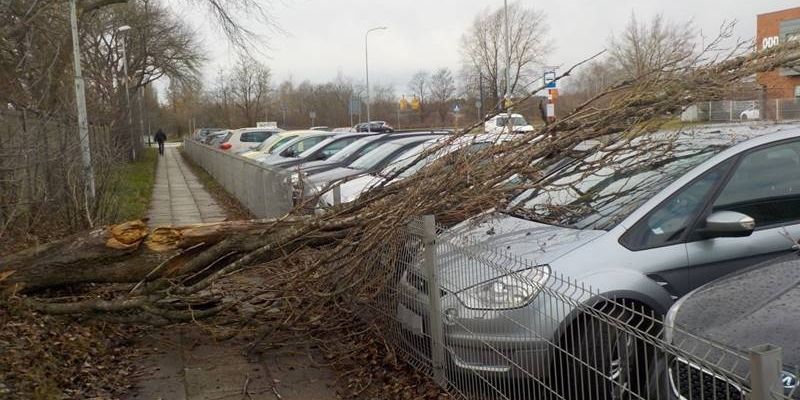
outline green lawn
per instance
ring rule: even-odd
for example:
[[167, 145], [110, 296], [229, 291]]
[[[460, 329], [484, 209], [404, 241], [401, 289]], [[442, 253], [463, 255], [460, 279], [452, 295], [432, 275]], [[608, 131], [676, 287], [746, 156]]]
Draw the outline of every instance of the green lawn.
[[156, 165], [158, 158], [157, 148], [146, 148], [141, 158], [135, 162], [123, 164], [112, 172], [112, 179], [115, 183], [112, 195], [112, 203], [116, 205], [112, 216], [115, 221], [126, 221], [145, 217], [149, 207], [154, 185]]

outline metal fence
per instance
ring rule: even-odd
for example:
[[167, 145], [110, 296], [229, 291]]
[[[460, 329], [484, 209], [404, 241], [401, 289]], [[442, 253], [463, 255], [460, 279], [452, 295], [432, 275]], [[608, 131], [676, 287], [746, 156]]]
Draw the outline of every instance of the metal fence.
[[756, 120], [763, 120], [780, 122], [785, 121], [795, 121], [800, 120], [800, 98], [789, 98], [785, 99], [772, 99], [763, 104], [758, 100], [725, 100], [700, 103], [690, 106], [682, 114], [680, 118], [684, 121], [733, 122]]
[[589, 286], [542, 266], [436, 227], [433, 218], [428, 216], [413, 223], [371, 258], [376, 270], [392, 271], [386, 284], [377, 289], [374, 298], [362, 299], [360, 307], [364, 319], [380, 327], [389, 342], [405, 361], [427, 374], [457, 397], [469, 399], [765, 399], [790, 399], [793, 393], [785, 393], [781, 381], [780, 350], [765, 345], [744, 354], [675, 326], [665, 326], [660, 318], [638, 304], [600, 295]]
[[285, 171], [267, 166], [246, 158], [219, 150], [187, 138], [184, 142], [185, 152], [194, 162], [205, 170], [233, 196], [237, 199], [255, 215], [260, 218], [271, 218], [283, 216], [292, 209], [292, 186]]

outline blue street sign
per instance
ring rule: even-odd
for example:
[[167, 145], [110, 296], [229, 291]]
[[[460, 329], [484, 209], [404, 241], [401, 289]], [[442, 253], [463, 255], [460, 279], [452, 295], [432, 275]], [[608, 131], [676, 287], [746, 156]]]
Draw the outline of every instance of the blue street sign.
[[544, 80], [545, 88], [550, 89], [554, 89], [557, 87], [556, 84], [556, 79], [555, 81], [556, 76], [555, 71], [546, 71], [544, 74]]

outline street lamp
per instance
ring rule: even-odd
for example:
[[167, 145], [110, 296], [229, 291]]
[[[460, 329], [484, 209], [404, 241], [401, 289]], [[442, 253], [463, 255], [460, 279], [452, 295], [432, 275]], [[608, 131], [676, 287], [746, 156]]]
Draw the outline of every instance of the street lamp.
[[366, 31], [365, 36], [365, 59], [366, 81], [367, 109], [367, 131], [371, 133], [371, 129], [370, 106], [370, 95], [369, 74], [368, 51], [368, 41], [369, 33], [374, 31], [381, 30], [385, 30], [388, 28], [384, 26], [378, 26], [370, 29]]
[[[132, 112], [130, 100], [129, 85], [130, 78], [129, 80], [127, 57], [126, 52], [126, 41], [123, 37], [122, 44], [122, 51], [123, 67], [125, 78], [124, 82], [125, 86], [125, 94], [127, 110], [129, 125], [128, 124], [131, 143], [131, 160], [136, 160], [135, 137], [133, 130]], [[119, 33], [123, 33], [128, 31], [132, 28], [126, 24], [115, 29]]]

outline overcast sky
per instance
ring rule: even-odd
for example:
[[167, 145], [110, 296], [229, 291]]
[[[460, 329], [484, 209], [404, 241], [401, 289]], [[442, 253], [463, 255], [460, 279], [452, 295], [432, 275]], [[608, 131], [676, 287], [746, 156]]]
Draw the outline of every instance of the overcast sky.
[[[262, 0], [271, 4], [271, 14], [284, 33], [277, 33], [251, 23], [250, 27], [269, 39], [269, 47], [252, 53], [271, 67], [275, 83], [291, 78], [297, 83], [307, 79], [313, 82], [323, 82], [333, 79], [339, 72], [358, 81], [364, 80], [364, 31], [376, 25], [388, 26], [388, 30], [370, 34], [370, 80], [374, 83], [393, 84], [398, 95], [404, 92], [411, 75], [418, 70], [445, 67], [458, 71], [460, 67], [459, 40], [476, 16], [491, 7], [502, 7], [503, 0]], [[567, 66], [603, 49], [610, 34], [620, 31], [632, 12], [645, 19], [659, 12], [674, 21], [692, 20], [706, 36], [714, 36], [723, 21], [737, 20], [736, 35], [743, 39], [754, 39], [757, 14], [798, 6], [797, 0], [564, 0], [550, 1], [520, 0], [524, 5], [544, 10], [549, 21], [553, 47], [545, 61], [550, 65]], [[199, 11], [182, 9], [182, 13], [193, 26], [201, 31], [202, 41], [210, 60], [204, 71], [205, 81], [210, 82], [220, 68], [226, 68], [235, 62], [235, 54], [219, 32], [208, 28], [212, 21]]]

